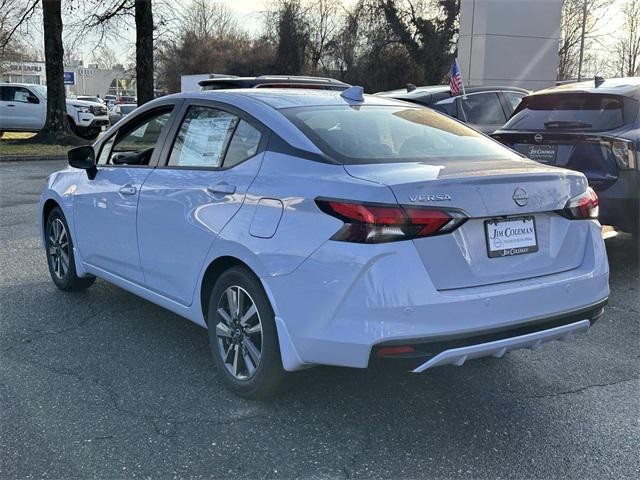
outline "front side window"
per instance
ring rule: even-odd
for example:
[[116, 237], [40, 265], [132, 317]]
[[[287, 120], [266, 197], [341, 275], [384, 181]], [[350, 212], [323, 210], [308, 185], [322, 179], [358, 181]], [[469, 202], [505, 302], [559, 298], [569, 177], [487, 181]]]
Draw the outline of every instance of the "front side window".
[[464, 96], [459, 98], [460, 106], [465, 115], [467, 123], [482, 125], [498, 124], [502, 125], [506, 119], [500, 103], [498, 95], [495, 93], [469, 94], [465, 100]]
[[208, 107], [192, 106], [188, 110], [177, 136], [169, 160], [169, 166], [194, 167], [207, 167], [216, 168], [221, 167], [223, 158], [232, 134], [239, 120], [237, 116], [227, 112]]
[[328, 155], [345, 164], [362, 164], [419, 161], [433, 163], [439, 159], [458, 160], [513, 158], [513, 153], [501, 145], [468, 127], [429, 108], [399, 106], [345, 106], [299, 107], [279, 110]]
[[30, 103], [28, 99], [30, 97], [36, 97], [33, 93], [27, 89], [23, 87], [6, 87], [2, 87], [1, 93], [3, 101], [15, 102]]
[[170, 107], [149, 114], [131, 124], [124, 125], [112, 143], [108, 142], [104, 145], [101, 153], [99, 157], [99, 164], [116, 165], [148, 165], [154, 150], [157, 145], [163, 128], [169, 120], [172, 108]]

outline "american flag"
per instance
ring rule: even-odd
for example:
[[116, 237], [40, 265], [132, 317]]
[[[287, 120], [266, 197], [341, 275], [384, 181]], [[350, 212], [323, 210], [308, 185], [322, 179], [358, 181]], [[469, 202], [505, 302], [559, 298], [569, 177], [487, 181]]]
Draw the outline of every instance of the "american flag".
[[461, 74], [457, 62], [455, 58], [451, 68], [450, 76], [451, 74], [450, 85], [450, 92], [452, 96], [457, 95], [462, 90], [464, 94], [464, 86], [462, 80]]

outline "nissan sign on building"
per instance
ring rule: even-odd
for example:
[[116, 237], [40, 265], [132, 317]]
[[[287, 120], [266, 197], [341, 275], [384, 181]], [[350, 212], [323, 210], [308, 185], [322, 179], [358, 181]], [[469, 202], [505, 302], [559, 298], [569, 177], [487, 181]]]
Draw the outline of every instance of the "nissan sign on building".
[[75, 79], [75, 72], [71, 71], [66, 71], [63, 73], [64, 81], [64, 85], [74, 85], [76, 84]]

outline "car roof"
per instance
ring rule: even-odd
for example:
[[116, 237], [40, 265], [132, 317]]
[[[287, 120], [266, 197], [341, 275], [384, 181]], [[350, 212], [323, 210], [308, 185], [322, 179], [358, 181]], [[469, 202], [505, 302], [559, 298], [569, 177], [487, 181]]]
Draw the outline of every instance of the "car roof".
[[46, 85], [34, 84], [27, 83], [9, 82], [0, 82], [0, 86], [8, 86], [29, 87], [42, 87], [46, 88]]
[[299, 84], [303, 85], [306, 84], [332, 86], [338, 87], [342, 86], [346, 88], [350, 85], [339, 80], [327, 77], [299, 76], [266, 75], [255, 77], [227, 77], [206, 79], [197, 83], [202, 87], [210, 86], [214, 85], [230, 88], [250, 88], [267, 84], [289, 84], [294, 85]]
[[254, 102], [258, 102], [277, 110], [287, 108], [310, 106], [351, 105], [355, 104], [376, 105], [406, 105], [405, 103], [389, 98], [371, 95], [363, 95], [363, 102], [356, 102], [343, 98], [340, 91], [292, 88], [262, 88], [258, 89], [248, 88], [244, 89], [212, 90], [175, 94], [175, 96], [186, 98], [201, 98], [234, 103], [232, 101], [240, 98], [249, 99]]
[[136, 110], [140, 114], [155, 107], [178, 100], [191, 100], [203, 102], [217, 102], [241, 109], [272, 130], [279, 136], [287, 141], [291, 146], [318, 154], [322, 154], [318, 147], [314, 144], [281, 113], [281, 109], [296, 107], [313, 107], [359, 105], [389, 105], [402, 106], [410, 108], [421, 108], [398, 100], [369, 95], [364, 95], [362, 101], [355, 101], [344, 98], [339, 91], [308, 89], [264, 88], [258, 89], [251, 88], [247, 89], [211, 90], [179, 93], [165, 96], [146, 103]]
[[636, 99], [640, 99], [640, 77], [627, 77], [625, 78], [618, 78], [604, 79], [604, 82], [597, 87], [594, 80], [564, 84], [535, 92], [531, 95], [559, 94], [580, 93], [609, 94], [613, 94], [631, 97]]
[[[408, 91], [407, 88], [376, 93], [375, 95], [412, 101], [419, 100], [423, 103], [431, 101], [438, 101], [450, 97], [450, 89], [449, 85], [435, 85], [433, 86], [426, 86], [416, 87], [414, 90]], [[487, 92], [503, 91], [521, 93], [528, 96], [531, 92], [523, 88], [511, 86], [474, 86], [465, 88], [465, 93], [469, 94]]]

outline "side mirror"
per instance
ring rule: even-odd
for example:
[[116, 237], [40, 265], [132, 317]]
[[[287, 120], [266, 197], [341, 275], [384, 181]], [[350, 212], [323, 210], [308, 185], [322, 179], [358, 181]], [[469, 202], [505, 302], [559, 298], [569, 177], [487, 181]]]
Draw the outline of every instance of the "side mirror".
[[97, 171], [95, 163], [95, 153], [92, 146], [79, 146], [68, 151], [68, 161], [69, 165], [75, 168], [86, 170], [88, 178], [91, 179], [95, 178]]
[[38, 98], [35, 96], [28, 96], [27, 98], [27, 102], [33, 104], [38, 104], [40, 103]]

